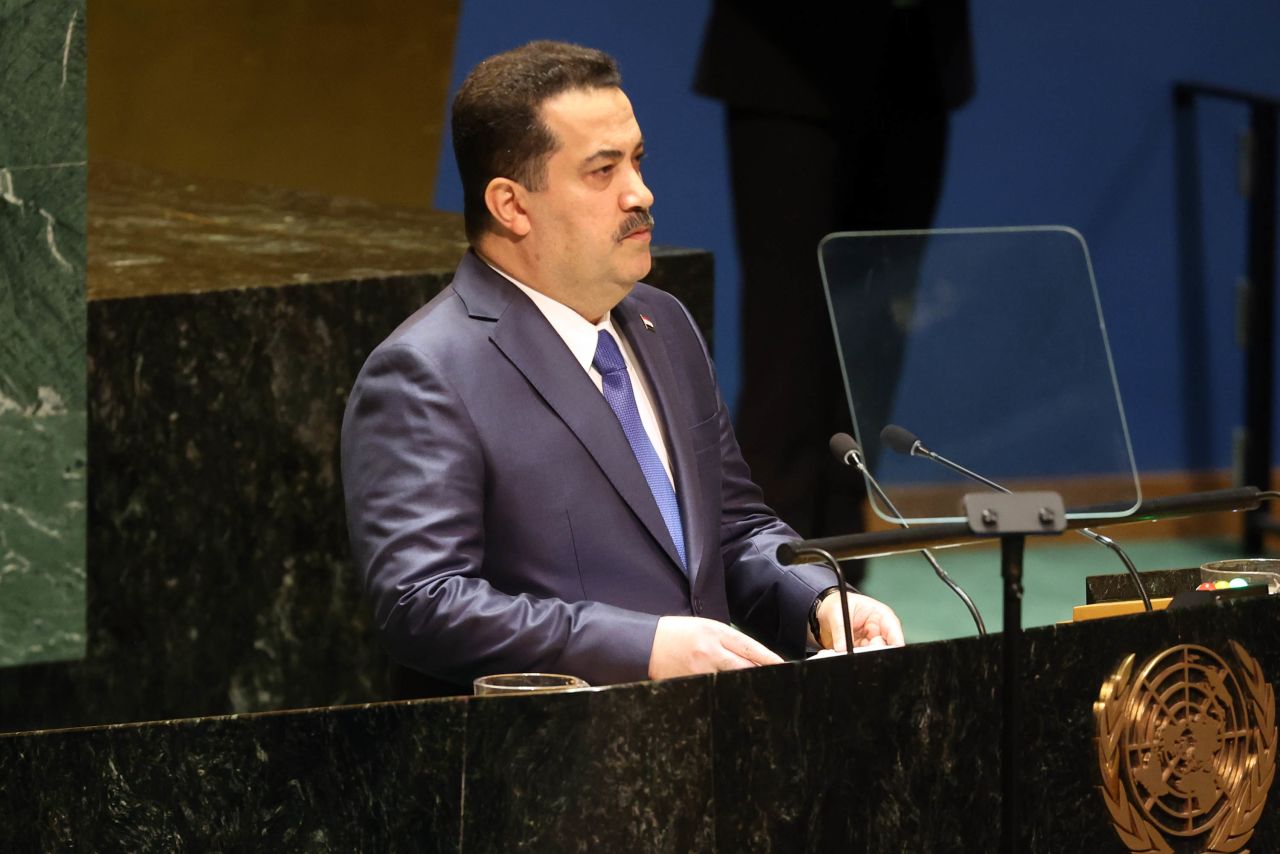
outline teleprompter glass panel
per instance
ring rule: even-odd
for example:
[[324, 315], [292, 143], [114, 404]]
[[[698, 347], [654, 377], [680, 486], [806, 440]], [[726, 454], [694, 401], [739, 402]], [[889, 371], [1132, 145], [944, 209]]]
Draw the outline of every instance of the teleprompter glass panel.
[[[927, 449], [1015, 491], [1048, 489], [1061, 493], [1071, 518], [1106, 518], [1130, 514], [1140, 500], [1140, 490], [1087, 247], [1081, 234], [1067, 227], [836, 233], [819, 245], [819, 257], [856, 435], [872, 472], [904, 517], [911, 522], [962, 521], [961, 497], [988, 489], [920, 454], [902, 453], [916, 438]], [[871, 491], [874, 511], [889, 522], [898, 519]], [[887, 425], [901, 426], [897, 443], [881, 441]]]

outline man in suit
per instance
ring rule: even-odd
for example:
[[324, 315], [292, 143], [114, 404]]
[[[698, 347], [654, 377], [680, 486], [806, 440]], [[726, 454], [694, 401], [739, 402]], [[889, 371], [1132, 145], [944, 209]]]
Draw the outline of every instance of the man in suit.
[[[739, 453], [705, 345], [683, 306], [667, 294], [637, 283], [649, 270], [653, 197], [640, 175], [643, 141], [613, 59], [599, 51], [553, 42], [536, 42], [481, 62], [462, 85], [453, 107], [454, 147], [464, 186], [468, 251], [449, 287], [406, 321], [370, 355], [352, 391], [343, 427], [342, 460], [350, 533], [382, 637], [394, 659], [415, 670], [459, 685], [487, 673], [525, 671], [568, 672], [596, 685], [776, 663], [811, 646], [844, 646], [837, 603], [825, 568], [779, 566], [773, 552], [796, 535], [765, 507]], [[851, 594], [855, 645], [901, 644], [901, 627], [887, 605]]]

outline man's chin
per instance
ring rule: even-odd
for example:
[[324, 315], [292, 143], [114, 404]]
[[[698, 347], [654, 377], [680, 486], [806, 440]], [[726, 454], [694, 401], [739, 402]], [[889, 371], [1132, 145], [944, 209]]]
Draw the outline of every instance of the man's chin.
[[633, 282], [638, 282], [647, 276], [650, 272], [652, 268], [652, 259], [647, 243], [643, 248], [643, 253], [637, 255], [628, 266], [626, 278]]

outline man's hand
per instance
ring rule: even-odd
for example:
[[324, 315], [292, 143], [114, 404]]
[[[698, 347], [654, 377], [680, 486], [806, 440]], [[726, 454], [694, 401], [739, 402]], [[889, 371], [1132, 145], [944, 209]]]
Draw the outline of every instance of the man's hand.
[[753, 639], [726, 624], [710, 619], [682, 616], [664, 616], [658, 621], [647, 674], [652, 679], [657, 679], [782, 663], [780, 657]]
[[[851, 593], [847, 595], [854, 647], [901, 646], [905, 642], [900, 622], [893, 610], [883, 603], [864, 595]], [[818, 640], [823, 648], [846, 652], [847, 648], [839, 600], [839, 593], [835, 592], [825, 597], [819, 606], [817, 616], [820, 632]]]

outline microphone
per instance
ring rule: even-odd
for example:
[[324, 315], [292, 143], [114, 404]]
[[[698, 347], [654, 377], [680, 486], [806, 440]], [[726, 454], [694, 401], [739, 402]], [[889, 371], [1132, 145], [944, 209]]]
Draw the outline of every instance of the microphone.
[[860, 449], [856, 440], [847, 433], [840, 432], [833, 435], [829, 440], [829, 449], [839, 462], [845, 465], [856, 465], [855, 460], [860, 455]]
[[[878, 496], [896, 517], [898, 524], [905, 528], [909, 528], [909, 524], [897, 509], [866, 466], [863, 453], [858, 442], [849, 434], [841, 432], [833, 435], [829, 441], [829, 447], [834, 456], [843, 464], [855, 467], [863, 474]], [[984, 622], [976, 606], [967, 594], [945, 571], [937, 561], [930, 550], [923, 548], [920, 552], [930, 564], [938, 578], [959, 597], [971, 614], [980, 636], [987, 635]]]
[[905, 428], [895, 424], [891, 424], [882, 429], [881, 438], [885, 445], [895, 452], [909, 456], [921, 456], [952, 470], [967, 478], [981, 483], [994, 490], [1009, 494], [1010, 490], [926, 448], [916, 435]]
[[[891, 424], [882, 429], [881, 438], [885, 445], [895, 452], [909, 456], [922, 456], [965, 477], [1005, 494], [1011, 494], [1011, 490], [948, 459], [930, 450], [910, 431], [896, 424]], [[1146, 611], [1152, 612], [1151, 601], [1134, 563], [1115, 541], [1088, 528], [1079, 528], [1077, 532], [1112, 550], [1124, 564], [1137, 589]]]
[[910, 456], [915, 454], [918, 449], [922, 449], [923, 445], [915, 435], [901, 426], [894, 424], [890, 424], [882, 429], [880, 436], [885, 445], [897, 453]]

